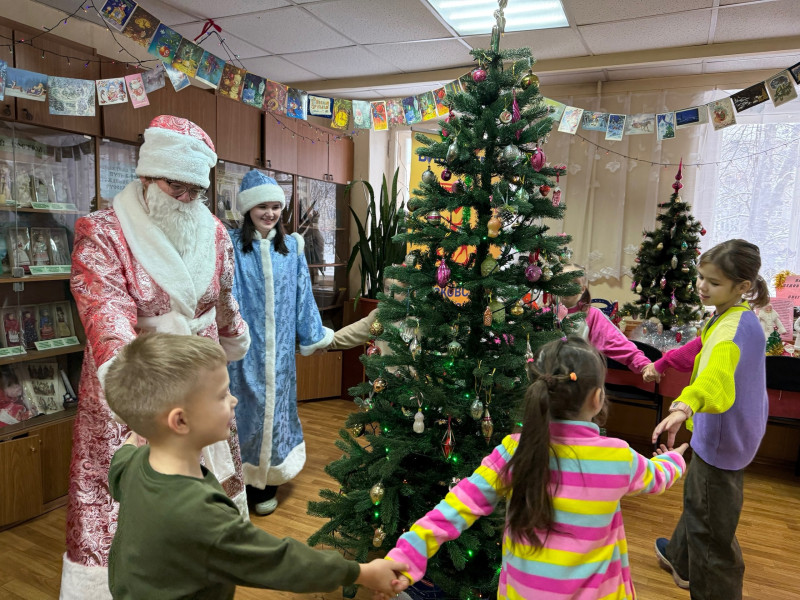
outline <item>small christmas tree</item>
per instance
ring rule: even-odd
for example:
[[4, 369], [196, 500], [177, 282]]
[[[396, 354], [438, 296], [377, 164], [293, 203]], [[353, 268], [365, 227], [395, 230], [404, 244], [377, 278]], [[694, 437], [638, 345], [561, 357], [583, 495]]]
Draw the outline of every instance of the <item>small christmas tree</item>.
[[[562, 262], [569, 261], [568, 236], [550, 235], [543, 219], [562, 219], [564, 208], [553, 178], [564, 173], [565, 167], [550, 168], [538, 143], [549, 133], [552, 122], [541, 98], [529, 48], [499, 51], [499, 31], [494, 31], [491, 50], [472, 50], [477, 63], [465, 91], [452, 97], [452, 111], [442, 123], [442, 139], [417, 134], [424, 146], [418, 153], [444, 164], [443, 181], [455, 180], [448, 190], [432, 171], [427, 171], [409, 204], [406, 233], [395, 237], [414, 245], [403, 266], [387, 269], [387, 276], [399, 282], [388, 295], [380, 295], [379, 314], [371, 333], [391, 346], [391, 357], [370, 344], [363, 359], [369, 381], [351, 389], [363, 411], [351, 415], [337, 445], [345, 454], [325, 470], [340, 483], [340, 490], [321, 490], [322, 501], [309, 503], [309, 513], [331, 519], [308, 542], [335, 547], [362, 562], [372, 551], [389, 551], [406, 528], [434, 507], [459, 480], [470, 475], [483, 458], [516, 426], [515, 409], [528, 383], [524, 368], [538, 346], [559, 336], [555, 297], [577, 293], [573, 272], [562, 273]], [[501, 559], [501, 533], [504, 521], [502, 504], [492, 517], [485, 517], [455, 540], [446, 544], [428, 564], [427, 575], [452, 598], [488, 598], [496, 595]], [[442, 214], [462, 207], [465, 214], [460, 225], [454, 225]], [[456, 304], [451, 298], [466, 296], [468, 301]]]
[[699, 235], [704, 235], [705, 231], [697, 220], [691, 215], [689, 205], [680, 198], [682, 161], [672, 187], [674, 191], [668, 202], [659, 204], [663, 211], [657, 217], [658, 226], [653, 232], [646, 232], [632, 271], [633, 282], [630, 288], [639, 294], [639, 300], [625, 305], [622, 310], [623, 314], [634, 315], [644, 318], [656, 317], [665, 329], [686, 324], [693, 320], [699, 319], [702, 313], [699, 296], [693, 286], [697, 275], [696, 262], [698, 251]]
[[784, 352], [784, 348], [780, 333], [776, 329], [767, 337], [766, 348], [766, 354], [770, 356], [781, 356]]

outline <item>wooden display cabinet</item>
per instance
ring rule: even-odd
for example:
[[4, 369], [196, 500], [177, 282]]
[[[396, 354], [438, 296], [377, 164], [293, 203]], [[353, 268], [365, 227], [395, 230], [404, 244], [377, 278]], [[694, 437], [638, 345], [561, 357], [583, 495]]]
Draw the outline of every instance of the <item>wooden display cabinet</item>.
[[258, 109], [237, 101], [219, 95], [217, 99], [216, 120], [217, 137], [215, 138], [216, 152], [219, 159], [256, 167], [262, 167], [264, 147], [263, 140], [263, 127], [264, 113]]
[[[4, 99], [0, 103], [0, 119], [5, 120], [16, 120], [16, 98], [5, 95]], [[13, 34], [13, 30], [11, 26], [0, 23], [0, 36], [6, 39], [12, 38]], [[13, 65], [13, 59], [11, 54], [4, 60], [8, 63]]]
[[286, 116], [267, 112], [264, 118], [264, 151], [263, 155], [265, 168], [282, 172], [296, 174], [298, 170], [298, 141], [296, 135], [296, 120]]
[[61, 132], [33, 125], [0, 122], [0, 139], [9, 142], [0, 146], [0, 327], [0, 497], [0, 528], [32, 517], [64, 503], [67, 491], [72, 432], [77, 400], [75, 396], [86, 338], [69, 292], [71, 242], [76, 218], [88, 212], [95, 191], [95, 139], [65, 135]]

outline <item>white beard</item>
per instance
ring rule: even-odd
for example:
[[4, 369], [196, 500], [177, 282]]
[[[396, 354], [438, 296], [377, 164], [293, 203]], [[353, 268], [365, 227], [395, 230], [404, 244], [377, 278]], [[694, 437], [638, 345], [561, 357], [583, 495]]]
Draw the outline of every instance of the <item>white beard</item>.
[[187, 203], [181, 202], [161, 190], [156, 183], [152, 182], [148, 185], [145, 200], [150, 219], [165, 235], [182, 257], [194, 251], [197, 239], [196, 233], [201, 226], [203, 214], [207, 209], [198, 198]]

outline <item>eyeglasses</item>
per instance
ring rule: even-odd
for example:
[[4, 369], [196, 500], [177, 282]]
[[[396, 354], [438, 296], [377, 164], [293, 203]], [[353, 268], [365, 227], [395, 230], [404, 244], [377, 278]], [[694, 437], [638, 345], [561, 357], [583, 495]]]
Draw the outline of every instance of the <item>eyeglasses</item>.
[[199, 198], [201, 201], [206, 199], [207, 188], [197, 187], [190, 187], [183, 183], [166, 179], [162, 180], [169, 186], [169, 193], [172, 197], [177, 199], [185, 193], [188, 193], [189, 197], [194, 200]]

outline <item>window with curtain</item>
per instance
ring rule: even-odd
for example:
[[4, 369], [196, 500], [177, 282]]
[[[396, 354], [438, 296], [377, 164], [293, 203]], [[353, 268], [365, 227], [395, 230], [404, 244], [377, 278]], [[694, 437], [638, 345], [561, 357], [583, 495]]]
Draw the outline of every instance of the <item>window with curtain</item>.
[[[762, 274], [773, 292], [773, 278], [776, 273], [786, 269], [796, 273], [800, 272], [800, 255], [797, 250], [800, 239], [800, 179], [797, 174], [800, 163], [800, 104], [795, 100], [777, 108], [768, 102], [736, 115], [737, 124], [716, 132], [709, 125], [701, 163], [716, 163], [701, 167], [697, 177], [700, 181], [695, 201], [695, 212], [708, 232], [701, 242], [703, 251], [731, 238], [743, 238], [759, 246], [762, 259]], [[721, 97], [719, 90], [713, 97]]]

